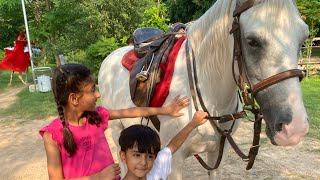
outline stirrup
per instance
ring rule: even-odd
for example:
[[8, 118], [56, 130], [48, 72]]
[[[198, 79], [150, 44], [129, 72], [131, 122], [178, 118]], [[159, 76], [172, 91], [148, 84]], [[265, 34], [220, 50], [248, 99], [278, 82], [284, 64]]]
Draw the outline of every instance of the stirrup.
[[136, 79], [143, 82], [147, 80], [149, 76], [149, 75], [148, 71], [142, 71], [136, 75]]
[[143, 71], [144, 67], [143, 65], [142, 69], [141, 72], [140, 72], [136, 75], [136, 79], [143, 82], [147, 80], [149, 76], [149, 70], [153, 62], [154, 57], [154, 53], [153, 52], [151, 61], [149, 65], [149, 66], [146, 71]]

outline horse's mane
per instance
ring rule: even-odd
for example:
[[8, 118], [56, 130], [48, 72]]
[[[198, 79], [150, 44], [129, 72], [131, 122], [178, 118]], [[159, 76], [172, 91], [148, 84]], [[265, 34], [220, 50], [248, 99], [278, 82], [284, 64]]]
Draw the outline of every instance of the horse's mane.
[[[229, 32], [231, 28], [233, 19], [232, 16], [236, 1], [234, 0], [218, 0], [205, 14], [195, 21], [192, 24], [188, 29], [188, 36], [192, 46], [195, 55], [201, 62], [198, 67], [203, 72], [203, 76], [208, 75], [209, 71], [215, 70], [220, 77], [226, 69], [232, 67], [226, 67], [226, 60], [230, 60], [232, 57], [233, 42]], [[292, 23], [291, 17], [296, 17], [289, 14], [296, 14], [299, 16], [294, 0], [257, 0], [254, 6], [251, 10], [255, 8], [254, 13], [246, 20], [256, 22], [260, 19], [267, 19], [270, 23], [267, 29], [271, 32], [275, 31], [274, 27], [281, 27], [281, 30], [287, 30], [286, 32], [290, 31]], [[271, 13], [275, 16], [270, 16]]]

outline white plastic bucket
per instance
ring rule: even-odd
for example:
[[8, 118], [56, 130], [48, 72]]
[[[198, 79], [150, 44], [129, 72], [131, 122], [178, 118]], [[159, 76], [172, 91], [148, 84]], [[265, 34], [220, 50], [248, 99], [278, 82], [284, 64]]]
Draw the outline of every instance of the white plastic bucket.
[[51, 90], [51, 85], [50, 76], [42, 75], [40, 76], [38, 76], [37, 79], [38, 83], [37, 85], [38, 91], [43, 92], [47, 92]]

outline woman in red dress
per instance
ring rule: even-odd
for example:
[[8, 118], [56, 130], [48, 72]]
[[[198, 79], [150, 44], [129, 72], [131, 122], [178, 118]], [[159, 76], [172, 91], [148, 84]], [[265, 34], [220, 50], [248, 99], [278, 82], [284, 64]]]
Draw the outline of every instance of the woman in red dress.
[[10, 70], [12, 71], [10, 80], [9, 85], [11, 85], [12, 78], [13, 74], [15, 71], [19, 72], [19, 79], [25, 84], [26, 84], [23, 80], [21, 75], [23, 71], [24, 72], [25, 72], [30, 62], [30, 56], [28, 51], [25, 52], [25, 46], [27, 45], [27, 41], [25, 39], [24, 33], [20, 31], [19, 36], [15, 42], [14, 43], [14, 48], [13, 50], [6, 48], [5, 49], [5, 56], [1, 62], [0, 63], [0, 69], [6, 70]]

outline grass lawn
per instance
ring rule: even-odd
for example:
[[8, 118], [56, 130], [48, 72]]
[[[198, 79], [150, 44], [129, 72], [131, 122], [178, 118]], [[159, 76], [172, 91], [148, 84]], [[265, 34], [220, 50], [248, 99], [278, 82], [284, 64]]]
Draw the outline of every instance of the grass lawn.
[[[8, 116], [16, 116], [17, 118], [36, 119], [41, 119], [45, 118], [49, 116], [57, 116], [57, 112], [52, 92], [40, 93], [30, 93], [26, 87], [23, 91], [18, 94], [18, 99], [13, 105], [8, 108], [4, 110], [0, 111], [0, 113], [3, 117]], [[310, 132], [308, 136], [313, 137], [320, 140], [320, 102], [320, 76], [314, 78], [304, 79], [302, 82], [303, 95], [305, 106], [307, 110], [309, 116], [310, 124]], [[8, 82], [8, 78], [1, 78], [0, 85], [0, 92], [6, 88]], [[18, 86], [20, 83], [17, 77], [14, 80], [14, 86]], [[31, 72], [28, 76], [29, 82], [32, 82], [32, 77]], [[5, 71], [0, 71], [1, 75], [7, 76], [10, 75], [3, 72]], [[102, 104], [99, 101], [98, 104]]]
[[[11, 71], [5, 70], [0, 70], [0, 92], [5, 90], [8, 86], [9, 80], [10, 82], [10, 77]], [[24, 86], [18, 77], [19, 72], [15, 72], [13, 76], [12, 85], [12, 87], [15, 87]], [[30, 73], [30, 77], [28, 73], [28, 82], [32, 82], [32, 76]], [[25, 74], [22, 75], [22, 76], [25, 81]]]
[[310, 129], [309, 136], [314, 137], [320, 140], [320, 90], [320, 76], [319, 76], [315, 78], [310, 78], [307, 80], [303, 80], [302, 82], [302, 86], [304, 102], [305, 107], [306, 107], [309, 118], [310, 124]]

